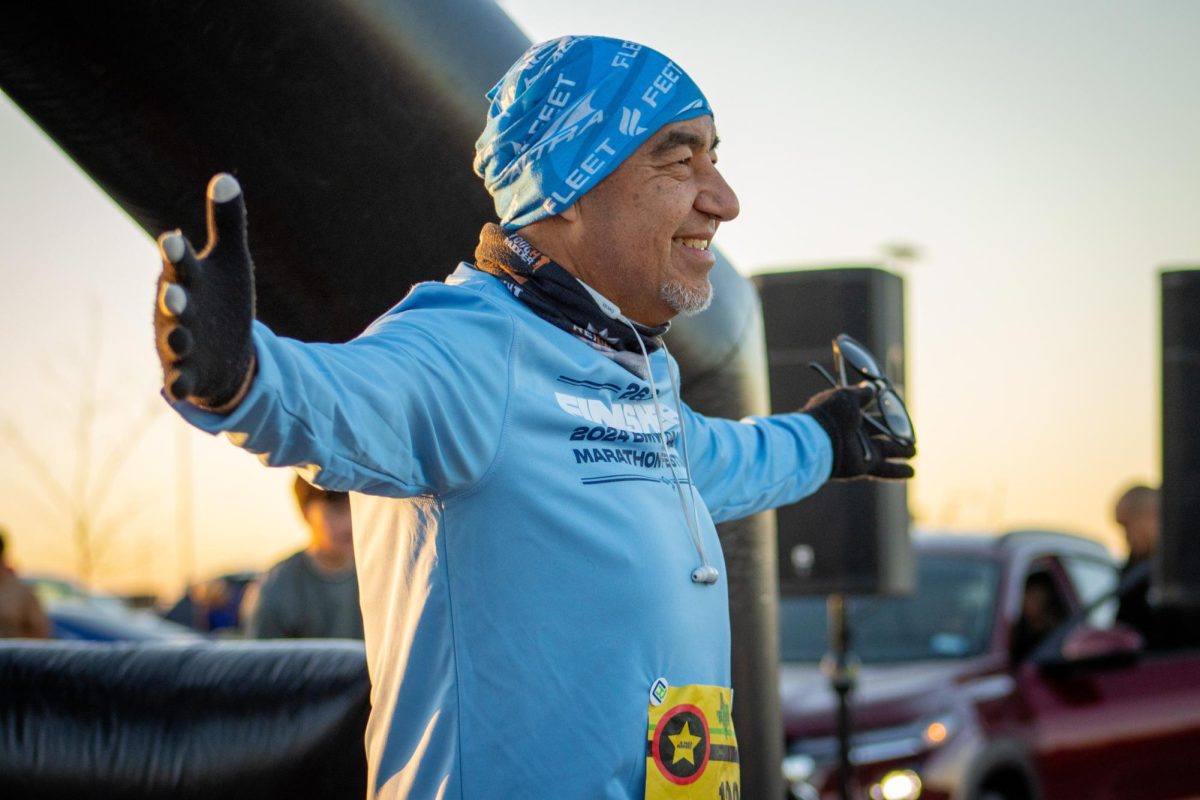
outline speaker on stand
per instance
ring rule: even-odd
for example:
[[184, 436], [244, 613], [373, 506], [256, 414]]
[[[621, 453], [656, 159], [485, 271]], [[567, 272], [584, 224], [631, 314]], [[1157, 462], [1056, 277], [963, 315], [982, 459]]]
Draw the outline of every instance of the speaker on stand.
[[[916, 575], [910, 540], [905, 482], [856, 481], [832, 482], [802, 502], [776, 509], [781, 595], [827, 595], [829, 652], [822, 664], [838, 699], [837, 714], [840, 798], [847, 800], [853, 793], [850, 701], [856, 682], [851, 653], [852, 641], [846, 606], [846, 594], [904, 594], [912, 590]], [[829, 384], [807, 365], [813, 361], [832, 367], [832, 339], [845, 332], [866, 346], [876, 357], [902, 397], [904, 390], [903, 284], [898, 275], [870, 267], [766, 273], [754, 278], [762, 300], [769, 371], [771, 408], [774, 413], [796, 410]]]

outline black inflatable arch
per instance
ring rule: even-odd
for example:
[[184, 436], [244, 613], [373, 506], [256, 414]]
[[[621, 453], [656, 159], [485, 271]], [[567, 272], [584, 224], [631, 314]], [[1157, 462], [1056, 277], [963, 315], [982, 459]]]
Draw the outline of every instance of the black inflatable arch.
[[[483, 124], [484, 93], [530, 42], [491, 0], [259, 0], [244, 3], [156, 0], [82, 4], [45, 0], [7, 8], [0, 32], [0, 87], [150, 235], [179, 226], [195, 241], [203, 241], [203, 189], [212, 173], [231, 170], [245, 189], [258, 282], [258, 316], [279, 333], [307, 340], [338, 341], [349, 339], [421, 280], [439, 279], [472, 254], [480, 225], [494, 216], [490, 200], [470, 168], [474, 141]], [[782, 736], [777, 697], [774, 515], [721, 526], [730, 580], [734, 643], [735, 720], [742, 750], [744, 797], [779, 797]], [[703, 412], [731, 416], [766, 412], [765, 360], [757, 295], [721, 256], [714, 274], [718, 299], [709, 313], [677, 324], [668, 341], [681, 363], [686, 401]]]

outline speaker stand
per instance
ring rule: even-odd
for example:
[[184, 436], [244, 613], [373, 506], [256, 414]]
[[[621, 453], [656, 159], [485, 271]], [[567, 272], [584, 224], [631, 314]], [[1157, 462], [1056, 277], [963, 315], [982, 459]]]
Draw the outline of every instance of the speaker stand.
[[851, 800], [852, 775], [850, 697], [856, 685], [856, 671], [850, 657], [850, 630], [845, 609], [846, 599], [844, 594], [834, 593], [827, 596], [827, 613], [830, 651], [823, 660], [822, 667], [838, 699], [837, 718], [838, 764], [839, 800]]

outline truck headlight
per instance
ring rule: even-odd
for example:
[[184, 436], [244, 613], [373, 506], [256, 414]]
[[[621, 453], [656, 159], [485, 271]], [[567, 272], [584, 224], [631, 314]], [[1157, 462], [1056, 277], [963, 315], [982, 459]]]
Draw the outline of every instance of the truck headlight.
[[797, 783], [805, 781], [812, 777], [815, 770], [816, 762], [812, 757], [804, 754], [787, 755], [783, 760], [782, 769], [784, 778], [790, 783]]
[[783, 777], [788, 784], [794, 796], [803, 800], [817, 800], [817, 788], [810, 782], [816, 771], [816, 760], [807, 754], [791, 754], [784, 758], [782, 764]]
[[919, 776], [911, 770], [897, 770], [885, 774], [880, 781], [870, 788], [869, 793], [872, 800], [916, 800], [920, 797], [922, 790], [922, 783]]
[[953, 711], [902, 726], [865, 732], [857, 736], [852, 751], [853, 762], [861, 764], [913, 757], [942, 745], [955, 735], [961, 726], [959, 717]]

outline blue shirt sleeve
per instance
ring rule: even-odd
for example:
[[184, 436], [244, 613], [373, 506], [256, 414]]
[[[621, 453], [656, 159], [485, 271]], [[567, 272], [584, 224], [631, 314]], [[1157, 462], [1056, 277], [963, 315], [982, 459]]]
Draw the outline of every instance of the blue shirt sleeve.
[[740, 421], [697, 415], [684, 403], [683, 413], [692, 478], [714, 521], [719, 523], [795, 502], [817, 491], [828, 479], [832, 470], [832, 448], [828, 435], [809, 415], [798, 413], [748, 417]]
[[216, 415], [181, 401], [173, 406], [191, 424], [212, 433], [223, 432], [237, 445], [257, 455], [269, 466], [298, 466], [318, 485], [329, 490], [362, 492], [394, 497], [449, 493], [472, 485], [487, 471], [495, 457], [507, 408], [515, 327], [510, 316], [475, 291], [438, 284], [423, 284], [353, 341], [343, 344], [309, 344], [277, 336], [257, 321], [253, 331], [258, 371], [248, 395], [230, 415]]

